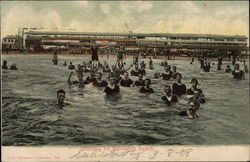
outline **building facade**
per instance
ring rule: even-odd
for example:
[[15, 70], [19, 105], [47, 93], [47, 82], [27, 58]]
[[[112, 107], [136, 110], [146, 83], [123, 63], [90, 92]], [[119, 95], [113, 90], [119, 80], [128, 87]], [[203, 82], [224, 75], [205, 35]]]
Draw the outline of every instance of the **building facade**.
[[5, 51], [21, 51], [23, 48], [23, 40], [21, 36], [17, 35], [9, 35], [11, 36], [7, 36], [2, 39], [2, 50]]
[[70, 50], [70, 49], [75, 48], [79, 49], [84, 46], [88, 46], [92, 44], [107, 45], [116, 47], [123, 46], [127, 48], [135, 48], [139, 50], [144, 52], [151, 53], [158, 51], [158, 53], [163, 53], [167, 51], [169, 53], [179, 53], [191, 55], [198, 53], [202, 53], [206, 55], [220, 53], [226, 54], [231, 53], [235, 54], [248, 53], [248, 39], [246, 36], [232, 35], [234, 36], [222, 35], [196, 34], [189, 34], [151, 33], [99, 33], [77, 32], [56, 32], [34, 31], [25, 32], [26, 36], [25, 42], [26, 48], [32, 51], [42, 51], [49, 47], [58, 47]]

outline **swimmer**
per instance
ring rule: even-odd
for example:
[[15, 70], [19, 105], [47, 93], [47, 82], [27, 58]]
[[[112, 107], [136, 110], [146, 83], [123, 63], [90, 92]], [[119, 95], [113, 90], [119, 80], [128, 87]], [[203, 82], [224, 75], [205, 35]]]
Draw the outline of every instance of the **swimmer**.
[[146, 85], [140, 88], [140, 93], [151, 94], [149, 93], [154, 93], [154, 90], [150, 87], [151, 81], [150, 79], [145, 79], [144, 84]]
[[197, 88], [198, 84], [198, 80], [195, 78], [194, 77], [191, 81], [191, 83], [192, 87], [188, 89], [187, 90], [187, 94], [188, 96], [187, 97], [190, 101], [193, 97], [194, 99], [195, 91], [197, 94], [196, 90], [197, 91], [199, 92], [199, 96], [202, 103], [206, 103], [205, 102], [204, 96], [202, 90]]
[[186, 116], [190, 119], [195, 119], [200, 117], [196, 114], [196, 113], [200, 107], [200, 104], [198, 102], [194, 101], [189, 101], [188, 104], [188, 109], [186, 111], [182, 111], [177, 115], [182, 116]]
[[221, 70], [221, 65], [219, 63], [217, 66], [217, 70]]
[[158, 79], [161, 78], [161, 77], [160, 73], [154, 73], [154, 79]]
[[136, 80], [134, 84], [136, 87], [141, 86], [145, 86], [144, 80], [143, 79], [143, 75], [141, 74], [138, 75], [138, 80]]
[[131, 76], [138, 76], [139, 74], [139, 69], [138, 64], [136, 64], [134, 65], [135, 69], [130, 72]]
[[8, 69], [7, 62], [5, 59], [3, 62], [2, 69]]
[[203, 95], [200, 91], [194, 91], [194, 94], [192, 98], [189, 98], [189, 100], [194, 100], [202, 104], [204, 104], [206, 102]]
[[129, 87], [133, 86], [133, 81], [129, 78], [128, 77], [128, 72], [125, 71], [123, 75], [121, 80], [119, 81], [119, 85], [125, 87]]
[[110, 73], [111, 71], [111, 70], [108, 64], [106, 64], [105, 66], [104, 64], [103, 72], [106, 73]]
[[59, 108], [63, 108], [63, 106], [67, 105], [64, 103], [65, 95], [65, 91], [61, 89], [57, 91], [57, 96], [58, 104]]
[[172, 77], [173, 72], [169, 69], [171, 69], [171, 67], [172, 66], [168, 65], [166, 67], [166, 72], [164, 73], [162, 73], [161, 78], [163, 80], [170, 80]]
[[105, 92], [107, 96], [114, 95], [115, 95], [119, 94], [120, 90], [119, 86], [115, 84], [115, 76], [114, 75], [110, 75], [109, 78], [109, 84], [105, 87], [104, 92], [104, 94]]
[[67, 66], [67, 62], [65, 60], [63, 66]]
[[149, 59], [149, 69], [154, 69], [153, 66], [153, 62], [150, 56]]
[[82, 48], [87, 50], [91, 50], [91, 54], [92, 66], [98, 66], [99, 62], [98, 54], [98, 50], [104, 48], [108, 48], [106, 47], [97, 47], [96, 45], [92, 45], [90, 48], [82, 47]]
[[210, 72], [210, 66], [206, 61], [203, 67], [204, 72]]
[[224, 57], [220, 56], [218, 58], [218, 65], [222, 65], [223, 58]]
[[146, 65], [143, 60], [140, 64], [141, 69], [145, 69], [146, 67]]
[[75, 70], [75, 67], [72, 63], [71, 61], [70, 64], [68, 67], [69, 70]]
[[102, 80], [102, 73], [100, 72], [99, 71], [96, 75], [96, 79], [93, 83], [94, 86], [99, 87], [105, 87], [109, 84], [104, 80]]
[[193, 64], [194, 60], [194, 57], [192, 57], [192, 59], [190, 63], [191, 64]]
[[231, 73], [232, 71], [229, 64], [228, 66], [227, 64], [227, 67], [225, 71], [227, 73]]
[[117, 53], [117, 64], [119, 69], [122, 69], [124, 65], [123, 62], [123, 56], [124, 50], [123, 46], [120, 46], [120, 47]]
[[177, 71], [176, 73], [177, 68], [178, 67], [174, 66], [173, 67], [172, 79], [176, 79]]
[[175, 94], [180, 97], [182, 95], [186, 94], [186, 88], [185, 84], [181, 83], [182, 75], [179, 73], [177, 73], [176, 77], [176, 81], [178, 82], [174, 83], [173, 84], [172, 86], [173, 94]]
[[53, 57], [52, 61], [56, 66], [58, 62], [57, 52], [55, 50], [54, 55], [54, 57]]
[[200, 68], [203, 69], [204, 68], [204, 64], [205, 58], [204, 57], [200, 57], [199, 62], [200, 60]]
[[10, 67], [10, 70], [18, 70], [16, 66], [16, 64], [12, 64]]
[[134, 54], [133, 57], [133, 64], [138, 64], [139, 58], [138, 54]]
[[89, 75], [84, 82], [86, 84], [90, 84], [90, 85], [95, 83], [96, 82], [95, 73], [94, 71], [91, 71]]
[[73, 85], [78, 84], [79, 88], [83, 88], [84, 87], [83, 74], [84, 73], [79, 73], [77, 74], [78, 80], [77, 82], [77, 80], [73, 81], [71, 81], [71, 78], [74, 72], [70, 72], [70, 74], [68, 78], [68, 81], [67, 81], [70, 87], [70, 85]]
[[235, 64], [235, 68], [232, 72], [233, 78], [236, 79], [245, 79], [244, 72], [243, 70], [240, 70], [240, 68], [239, 64]]
[[174, 103], [178, 102], [178, 97], [176, 95], [172, 94], [172, 91], [170, 86], [165, 86], [164, 89], [164, 91], [166, 95], [162, 97], [162, 100], [169, 106], [172, 104], [170, 103]]
[[245, 73], [248, 73], [249, 71], [247, 65], [245, 65], [244, 68]]
[[143, 75], [146, 75], [146, 71], [144, 67], [145, 66], [141, 67], [139, 70], [139, 73]]

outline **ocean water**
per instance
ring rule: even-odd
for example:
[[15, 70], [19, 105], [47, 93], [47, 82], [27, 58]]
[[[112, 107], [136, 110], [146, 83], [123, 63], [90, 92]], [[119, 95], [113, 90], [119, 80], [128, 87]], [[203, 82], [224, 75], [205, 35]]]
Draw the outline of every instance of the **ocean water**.
[[[154, 70], [147, 69], [147, 73], [146, 78], [152, 79], [152, 87], [156, 93], [146, 96], [139, 93], [139, 89], [134, 87], [128, 88], [121, 87], [121, 98], [114, 100], [107, 100], [102, 89], [89, 86], [80, 89], [76, 86], [69, 87], [67, 83], [69, 72], [66, 67], [62, 65], [64, 61], [72, 61], [74, 65], [90, 60], [88, 58], [74, 57], [61, 58], [59, 54], [59, 62], [57, 66], [52, 64], [52, 56], [29, 56], [27, 55], [15, 56], [2, 55], [2, 59], [8, 60], [8, 65], [16, 63], [18, 71], [2, 70], [2, 145], [7, 146], [66, 145], [140, 145], [144, 144], [157, 145], [226, 145], [249, 144], [249, 75], [245, 74], [247, 80], [236, 80], [232, 79], [232, 75], [224, 72], [226, 65], [231, 63], [224, 61], [222, 67], [222, 71], [217, 71], [216, 62], [212, 67], [211, 72], [206, 73], [201, 70], [197, 61], [191, 66], [188, 61], [169, 61], [169, 65], [176, 65], [178, 72], [182, 73], [183, 77], [182, 82], [186, 84], [187, 88], [191, 87], [191, 78], [196, 77], [199, 81], [199, 87], [203, 90], [207, 103], [203, 104], [198, 112], [200, 118], [193, 120], [176, 115], [181, 111], [187, 108], [187, 102], [185, 98], [181, 98], [178, 103], [170, 107], [166, 106], [161, 99], [164, 94], [163, 87], [166, 85], [172, 85], [174, 81], [163, 81], [153, 78], [154, 72], [164, 72], [163, 68], [160, 64], [161, 60], [154, 60]], [[65, 102], [71, 104], [61, 109], [56, 108], [57, 101], [55, 92], [60, 89], [64, 89], [66, 92]], [[127, 67], [131, 64], [132, 59], [126, 59]], [[114, 64], [115, 60], [111, 59], [107, 61], [110, 64]], [[77, 80], [76, 76], [73, 76], [72, 80]], [[102, 79], [107, 79], [105, 73]], [[148, 59], [143, 60], [148, 64]], [[135, 81], [135, 77], [130, 78]], [[105, 59], [100, 58], [101, 62]], [[239, 62], [242, 68], [242, 63]]]

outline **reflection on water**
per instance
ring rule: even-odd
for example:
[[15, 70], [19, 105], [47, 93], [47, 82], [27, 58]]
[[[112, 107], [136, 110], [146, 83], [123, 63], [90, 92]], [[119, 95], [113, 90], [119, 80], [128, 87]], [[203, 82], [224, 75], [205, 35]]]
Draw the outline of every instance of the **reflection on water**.
[[[199, 81], [200, 87], [203, 91], [206, 97], [207, 103], [201, 106], [199, 113], [200, 118], [196, 120], [190, 120], [184, 117], [177, 116], [178, 112], [186, 108], [187, 101], [183, 98], [176, 104], [168, 107], [162, 102], [161, 98], [164, 94], [163, 89], [164, 85], [172, 85], [173, 81], [163, 81], [152, 78], [155, 71], [163, 73], [163, 69], [160, 65], [160, 60], [154, 60], [154, 70], [147, 70], [147, 77], [152, 79], [152, 87], [156, 93], [146, 96], [139, 93], [139, 89], [134, 87], [130, 88], [125, 88], [121, 87], [121, 98], [106, 98], [101, 90], [90, 86], [80, 89], [76, 86], [68, 87], [67, 80], [69, 73], [63, 65], [64, 61], [72, 61], [75, 65], [87, 60], [76, 58], [60, 58], [59, 62], [57, 66], [53, 65], [51, 61], [51, 57], [32, 56], [8, 56], [4, 55], [2, 59], [7, 59], [8, 64], [16, 63], [19, 71], [3, 71], [2, 82], [2, 97], [3, 95], [2, 107], [3, 145], [78, 145], [85, 144], [98, 145], [103, 144], [114, 145], [123, 144], [128, 145], [143, 144], [166, 145], [219, 144], [249, 144], [249, 113], [248, 109], [249, 103], [249, 78], [246, 74], [246, 80], [237, 81], [232, 79], [232, 75], [221, 71], [217, 72], [215, 63], [212, 68], [210, 73], [203, 72], [196, 61], [192, 66], [188, 62], [180, 61], [169, 61], [169, 65], [177, 65], [177, 71], [182, 73], [184, 82], [188, 88], [191, 86], [190, 81], [195, 76]], [[63, 88], [66, 92], [66, 101], [69, 105], [60, 110], [56, 106], [56, 91]], [[132, 60], [128, 59], [127, 67], [130, 65]], [[225, 69], [227, 62], [225, 62], [221, 68]], [[108, 60], [108, 63], [114, 63], [115, 60]], [[137, 78], [131, 77], [134, 81]], [[148, 59], [143, 61], [148, 63]], [[107, 75], [103, 75], [105, 80]]]

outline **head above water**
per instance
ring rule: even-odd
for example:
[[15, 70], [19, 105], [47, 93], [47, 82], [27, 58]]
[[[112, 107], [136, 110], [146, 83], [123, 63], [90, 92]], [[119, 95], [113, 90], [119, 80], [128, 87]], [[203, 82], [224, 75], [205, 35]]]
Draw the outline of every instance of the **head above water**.
[[194, 77], [191, 81], [191, 83], [193, 87], [198, 85], [198, 80], [195, 78]]
[[200, 104], [196, 101], [192, 100], [188, 102], [188, 110], [194, 113], [200, 108]]
[[148, 77], [146, 80], [145, 78], [144, 84], [145, 82], [145, 86], [149, 86], [151, 83], [151, 81]]
[[172, 68], [174, 72], [176, 71], [177, 67], [175, 66], [172, 67]]
[[129, 75], [127, 71], [124, 71], [123, 75], [125, 79], [127, 79]]
[[102, 73], [100, 72], [99, 71], [96, 75], [96, 79], [101, 79], [102, 77]]
[[65, 98], [65, 94], [66, 94], [64, 90], [61, 89], [57, 91], [57, 95], [58, 103], [61, 104], [63, 103]]
[[164, 88], [164, 92], [167, 94], [171, 94], [172, 90], [170, 86], [166, 85]]
[[114, 74], [110, 74], [108, 78], [109, 82], [111, 85], [115, 84], [115, 80], [116, 78]]
[[3, 60], [3, 65], [6, 65], [7, 64], [7, 60]]
[[182, 74], [178, 73], [177, 72], [176, 77], [177, 82], [181, 81], [182, 77]]
[[140, 72], [138, 75], [138, 79], [141, 80], [143, 79], [143, 76]]
[[239, 70], [240, 66], [239, 64], [235, 64], [235, 69], [238, 70]]

